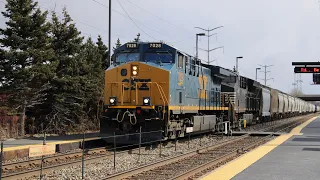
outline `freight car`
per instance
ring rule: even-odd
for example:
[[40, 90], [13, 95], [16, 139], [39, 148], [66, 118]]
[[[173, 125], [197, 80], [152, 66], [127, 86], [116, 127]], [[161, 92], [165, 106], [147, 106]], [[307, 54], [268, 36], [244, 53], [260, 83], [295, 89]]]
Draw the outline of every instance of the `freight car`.
[[132, 144], [136, 143], [140, 140], [139, 131], [144, 132], [141, 138], [142, 142], [164, 139], [173, 139], [186, 136], [187, 133], [196, 134], [211, 131], [219, 131], [238, 127], [240, 119], [247, 119], [249, 124], [274, 119], [294, 116], [299, 110], [292, 107], [300, 107], [302, 111], [298, 114], [312, 112], [307, 108], [311, 104], [301, 101], [295, 101], [293, 97], [279, 91], [263, 85], [249, 78], [244, 77], [233, 71], [217, 66], [202, 64], [200, 60], [164, 43], [155, 42], [151, 43], [140, 42], [138, 43], [127, 43], [116, 49], [112, 57], [112, 64], [105, 72], [104, 103], [104, 112], [100, 124], [100, 136], [108, 142], [114, 141], [108, 136], [119, 135], [126, 135], [117, 137], [117, 143]]

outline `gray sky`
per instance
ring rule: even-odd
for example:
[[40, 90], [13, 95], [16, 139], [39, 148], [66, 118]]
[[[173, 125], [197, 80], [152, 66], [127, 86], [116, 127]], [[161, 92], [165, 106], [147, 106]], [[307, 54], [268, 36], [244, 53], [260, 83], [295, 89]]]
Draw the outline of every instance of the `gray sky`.
[[[276, 78], [266, 83], [272, 87], [287, 92], [293, 88], [292, 84], [294, 80], [292, 61], [319, 61], [320, 23], [320, 12], [318, 0], [270, 0], [266, 1], [256, 0], [198, 0], [194, 1], [188, 0], [119, 0], [125, 10], [135, 21], [137, 26], [127, 17], [117, 0], [113, 0], [113, 10], [112, 46], [118, 37], [124, 43], [134, 38], [139, 31], [141, 35], [141, 39], [149, 41], [162, 40], [169, 43], [191, 55], [195, 55], [195, 34], [201, 32], [193, 27], [213, 28], [221, 25], [225, 27], [215, 31], [219, 36], [212, 36], [210, 46], [213, 48], [224, 45], [224, 51], [220, 49], [210, 53], [211, 59], [219, 59], [213, 64], [232, 69], [237, 55], [245, 57], [239, 61], [240, 74], [255, 79], [255, 69], [259, 65], [275, 65], [267, 70], [272, 72], [267, 74], [267, 78]], [[80, 30], [87, 36], [91, 35], [95, 39], [100, 33], [107, 44], [108, 30], [108, 8], [91, 0], [39, 0], [41, 7], [52, 10], [55, 8], [57, 12], [61, 12], [61, 8], [65, 5]], [[302, 89], [304, 93], [319, 93], [320, 86], [311, 86], [312, 74], [302, 74]], [[207, 37], [201, 37], [199, 45], [200, 48], [207, 48]], [[200, 59], [207, 60], [206, 52], [199, 50]], [[4, 11], [4, 0], [0, 0], [0, 10]], [[108, 0], [95, 0], [107, 6]], [[4, 18], [0, 17], [0, 26], [4, 27]], [[264, 73], [259, 73], [258, 78], [264, 78]]]

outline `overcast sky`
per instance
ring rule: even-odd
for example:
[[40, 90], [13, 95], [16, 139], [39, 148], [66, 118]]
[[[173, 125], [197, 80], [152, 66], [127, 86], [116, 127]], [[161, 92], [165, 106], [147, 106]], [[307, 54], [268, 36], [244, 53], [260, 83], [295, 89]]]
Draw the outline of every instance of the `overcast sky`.
[[[140, 32], [142, 40], [149, 41], [162, 40], [169, 43], [191, 55], [195, 55], [195, 34], [203, 31], [193, 28], [197, 26], [205, 28], [225, 27], [216, 30], [217, 36], [211, 36], [210, 48], [224, 46], [224, 51], [220, 49], [210, 52], [211, 60], [217, 59], [213, 64], [232, 69], [235, 64], [237, 55], [245, 57], [239, 60], [239, 68], [240, 74], [255, 79], [255, 69], [259, 65], [275, 65], [268, 69], [267, 79], [275, 78], [266, 84], [288, 93], [293, 87], [294, 75], [291, 63], [295, 61], [319, 61], [320, 23], [320, 10], [318, 0], [270, 0], [266, 1], [258, 0], [160, 0], [112, 0], [112, 22], [112, 46], [118, 37], [124, 43], [131, 40]], [[66, 6], [80, 31], [86, 36], [90, 36], [95, 39], [100, 33], [107, 44], [108, 32], [108, 0], [39, 0], [40, 6], [45, 9], [54, 10], [60, 13], [63, 6]], [[312, 74], [302, 74], [302, 89], [304, 93], [320, 93], [320, 86], [311, 86]], [[198, 47], [207, 49], [207, 37], [201, 37]], [[199, 55], [203, 60], [207, 60], [207, 53], [200, 50]], [[122, 9], [119, 2], [135, 22], [136, 26]], [[0, 27], [4, 26], [5, 19], [0, 17]], [[4, 10], [4, 0], [0, 0], [0, 9]], [[264, 78], [264, 73], [260, 72], [257, 78]]]

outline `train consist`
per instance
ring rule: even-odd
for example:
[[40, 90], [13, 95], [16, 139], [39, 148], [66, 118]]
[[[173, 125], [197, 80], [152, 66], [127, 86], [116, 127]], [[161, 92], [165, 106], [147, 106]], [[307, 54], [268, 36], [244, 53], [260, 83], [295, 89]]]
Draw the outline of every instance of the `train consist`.
[[[316, 112], [320, 109], [314, 105], [275, 89], [262, 85], [258, 82], [246, 77], [241, 76], [236, 72], [217, 66], [202, 64], [201, 61], [165, 43], [150, 43], [141, 42], [137, 43], [127, 43], [115, 50], [112, 59], [113, 63], [105, 72], [104, 113], [100, 123], [100, 136], [108, 142], [112, 142], [113, 138], [106, 138], [115, 134], [125, 136], [117, 137], [117, 143], [131, 144], [140, 141], [139, 132], [142, 131], [142, 141], [150, 141], [162, 139], [173, 139], [191, 134], [234, 129], [240, 125], [242, 120], [246, 120], [247, 124], [251, 124]], [[125, 134], [135, 134], [129, 136]]]

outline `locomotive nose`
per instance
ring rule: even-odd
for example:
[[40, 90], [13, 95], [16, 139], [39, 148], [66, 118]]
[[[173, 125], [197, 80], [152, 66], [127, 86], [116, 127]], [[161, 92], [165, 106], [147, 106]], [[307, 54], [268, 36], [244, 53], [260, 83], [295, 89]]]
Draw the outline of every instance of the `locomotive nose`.
[[168, 104], [169, 84], [169, 71], [158, 67], [136, 61], [120, 65], [106, 71], [105, 78], [106, 76], [105, 87], [105, 103], [113, 107], [110, 108], [128, 108], [133, 109], [137, 107], [148, 108], [153, 108], [158, 105], [165, 106]]

